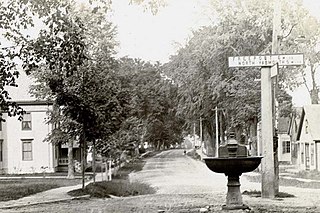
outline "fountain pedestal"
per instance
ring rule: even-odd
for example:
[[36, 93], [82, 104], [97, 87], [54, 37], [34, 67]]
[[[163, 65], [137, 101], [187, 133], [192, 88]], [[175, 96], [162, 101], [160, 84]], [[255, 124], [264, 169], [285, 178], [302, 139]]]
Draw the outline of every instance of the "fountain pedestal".
[[228, 181], [227, 185], [228, 189], [226, 199], [226, 204], [222, 206], [222, 209], [228, 210], [243, 209], [250, 209], [247, 205], [243, 204], [242, 197], [240, 190], [240, 183], [239, 178], [243, 172], [251, 172], [259, 166], [262, 157], [258, 156], [256, 157], [248, 156], [248, 152], [246, 147], [237, 143], [235, 140], [229, 140], [227, 144], [228, 145], [220, 146], [218, 152], [220, 157], [215, 157], [203, 158], [207, 166], [211, 171], [219, 173], [223, 173], [228, 177]]
[[249, 208], [247, 205], [243, 204], [242, 197], [240, 190], [240, 185], [239, 176], [228, 176], [228, 181], [227, 185], [228, 189], [226, 200], [226, 204], [222, 206], [222, 209], [228, 210], [239, 209], [247, 209]]

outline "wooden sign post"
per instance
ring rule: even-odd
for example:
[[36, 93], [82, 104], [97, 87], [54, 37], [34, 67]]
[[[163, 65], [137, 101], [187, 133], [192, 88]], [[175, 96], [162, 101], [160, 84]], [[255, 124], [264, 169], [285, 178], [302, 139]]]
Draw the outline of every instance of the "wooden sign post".
[[273, 55], [243, 56], [229, 57], [229, 67], [261, 67], [261, 124], [262, 146], [262, 152], [263, 158], [261, 163], [262, 167], [262, 193], [263, 197], [270, 198], [275, 198], [275, 193], [274, 189], [275, 175], [274, 150], [273, 143], [273, 108], [272, 103], [273, 101], [271, 76], [276, 76], [278, 71], [278, 66], [292, 66], [301, 65], [304, 63], [304, 59], [303, 54], [293, 54], [291, 55]]

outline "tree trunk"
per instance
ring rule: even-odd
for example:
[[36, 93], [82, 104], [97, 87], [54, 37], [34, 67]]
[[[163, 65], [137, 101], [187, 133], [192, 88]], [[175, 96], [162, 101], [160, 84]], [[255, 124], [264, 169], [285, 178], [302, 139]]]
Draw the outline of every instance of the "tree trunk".
[[81, 143], [81, 165], [82, 181], [82, 189], [86, 188], [85, 187], [85, 169], [86, 155], [85, 157], [86, 153], [86, 140], [84, 136], [82, 136]]
[[314, 65], [312, 64], [310, 67], [311, 71], [312, 85], [312, 90], [310, 91], [311, 97], [311, 103], [314, 104], [319, 104], [319, 95], [318, 97], [319, 90], [316, 83], [316, 76], [315, 78], [316, 69]]
[[220, 111], [219, 116], [220, 131], [218, 132], [220, 132], [221, 144], [225, 144], [226, 140], [225, 142], [225, 128], [226, 130], [225, 123], [225, 118], [223, 112], [224, 111]]
[[314, 89], [312, 89], [311, 92], [311, 104], [319, 104], [319, 102], [318, 89], [316, 88]]
[[214, 119], [213, 121], [209, 118], [205, 119], [203, 119], [204, 135], [204, 139], [206, 144], [207, 154], [209, 157], [213, 157], [215, 153], [215, 148], [214, 144], [215, 140], [214, 138], [215, 126], [213, 125], [214, 123]]
[[144, 145], [145, 137], [147, 133], [147, 129], [146, 126], [148, 125], [144, 125], [143, 128], [143, 132], [141, 136], [141, 138], [140, 145], [142, 150], [144, 150]]
[[73, 179], [75, 178], [74, 173], [74, 165], [73, 148], [73, 140], [69, 140], [68, 143], [68, 172], [67, 179]]
[[213, 144], [212, 140], [213, 141], [214, 139], [213, 138], [209, 136], [205, 141], [207, 150], [207, 156], [212, 157], [214, 157], [215, 152], [213, 151], [215, 150]]
[[237, 126], [235, 129], [235, 134], [236, 140], [237, 140], [239, 144], [243, 144], [242, 138], [242, 134], [243, 130], [241, 126]]
[[157, 150], [160, 150], [160, 141], [157, 141]]
[[249, 133], [250, 132], [251, 148], [251, 155], [253, 156], [257, 156], [259, 152], [257, 148], [258, 148], [257, 145], [257, 126], [258, 120], [257, 122], [257, 117], [255, 117], [251, 120], [250, 125], [250, 129]]

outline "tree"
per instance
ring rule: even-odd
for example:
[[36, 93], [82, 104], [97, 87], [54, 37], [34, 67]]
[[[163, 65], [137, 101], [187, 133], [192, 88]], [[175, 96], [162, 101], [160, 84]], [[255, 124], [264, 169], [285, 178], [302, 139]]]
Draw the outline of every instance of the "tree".
[[129, 112], [129, 116], [118, 133], [120, 140], [127, 144], [131, 144], [135, 147], [141, 146], [146, 140], [155, 147], [159, 148], [161, 144], [167, 146], [181, 140], [181, 119], [175, 115], [176, 107], [175, 98], [177, 94], [177, 87], [170, 80], [166, 80], [161, 73], [162, 68], [157, 64], [153, 65], [150, 63], [137, 59], [121, 58], [119, 62], [119, 73], [122, 77], [122, 81], [127, 86], [127, 90], [130, 91], [130, 99], [129, 104], [130, 108]]
[[190, 124], [201, 117], [204, 121], [204, 126], [205, 130], [210, 137], [210, 142], [219, 143], [214, 140], [215, 130], [215, 125], [213, 121], [215, 111], [213, 110], [217, 105], [219, 112], [219, 129], [220, 143], [224, 142], [224, 131], [236, 131], [240, 141], [240, 133], [246, 133], [254, 144], [256, 141], [256, 127], [259, 119], [260, 105], [260, 85], [253, 80], [260, 77], [258, 68], [237, 68], [229, 69], [227, 64], [228, 56], [266, 54], [271, 52], [272, 23], [271, 19], [272, 9], [268, 2], [260, 1], [232, 1], [224, 2], [211, 0], [214, 9], [214, 13], [217, 21], [210, 26], [204, 27], [195, 32], [185, 47], [181, 48], [176, 55], [172, 56], [170, 61], [166, 66], [166, 74], [172, 78], [179, 86], [179, 106], [178, 113], [182, 114], [188, 118]]
[[1, 113], [0, 111], [1, 120], [3, 120], [2, 116], [1, 116], [3, 112], [7, 112], [9, 116], [13, 116], [18, 115], [21, 120], [23, 112], [23, 109], [16, 104], [17, 103], [10, 101], [11, 97], [6, 88], [9, 86], [17, 87], [16, 80], [19, 76], [18, 66], [18, 62], [17, 62], [20, 57], [20, 52], [23, 48], [22, 44], [24, 40], [21, 31], [29, 27], [32, 27], [33, 25], [31, 17], [27, 14], [27, 10], [25, 6], [18, 1], [14, 0], [12, 1], [1, 1], [0, 4], [1, 21], [0, 22], [1, 35], [0, 50], [0, 72], [1, 76], [0, 91], [0, 103]]
[[150, 10], [154, 15], [158, 13], [161, 8], [166, 6], [167, 2], [167, 0], [130, 0], [130, 4], [134, 3], [143, 6], [145, 10]]
[[283, 32], [280, 38], [282, 52], [299, 53], [303, 53], [305, 60], [305, 66], [295, 67], [285, 67], [281, 73], [282, 75], [282, 85], [292, 90], [302, 84], [306, 87], [309, 93], [311, 101], [311, 104], [319, 104], [319, 82], [317, 82], [317, 77], [319, 73], [317, 72], [320, 65], [320, 51], [319, 47], [320, 35], [320, 23], [318, 19], [310, 14], [310, 12], [304, 7], [302, 1], [296, 0], [298, 1], [290, 2], [290, 7], [285, 7], [283, 12], [282, 26], [284, 26]]
[[[88, 9], [81, 7], [77, 12], [75, 5], [68, 4], [67, 7], [58, 8], [46, 19], [47, 29], [43, 29], [37, 39], [30, 41], [28, 47], [24, 53], [24, 57], [25, 67], [37, 77], [39, 82], [33, 89], [33, 91], [54, 99], [62, 114], [55, 117], [55, 121], [63, 124], [59, 130], [53, 132], [50, 139], [59, 138], [66, 133], [69, 134], [71, 127], [75, 133], [84, 151], [86, 148], [86, 140], [94, 144], [96, 140], [104, 138], [116, 131], [125, 115], [126, 96], [126, 92], [121, 90], [121, 83], [113, 72], [116, 65], [115, 59], [113, 57], [113, 48], [115, 44], [113, 40], [114, 30], [110, 22], [106, 21], [104, 15], [99, 8]], [[70, 144], [76, 137], [72, 137], [71, 140], [67, 139]], [[87, 22], [82, 22], [83, 18]], [[98, 63], [101, 61], [105, 63]]]

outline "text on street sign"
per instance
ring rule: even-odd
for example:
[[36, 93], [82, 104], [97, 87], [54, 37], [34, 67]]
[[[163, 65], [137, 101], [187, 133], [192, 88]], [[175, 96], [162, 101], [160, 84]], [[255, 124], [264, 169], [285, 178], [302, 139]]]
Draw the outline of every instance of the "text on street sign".
[[292, 54], [290, 55], [280, 54], [278, 55], [267, 55], [247, 56], [240, 56], [228, 57], [229, 67], [253, 67], [258, 66], [263, 67], [268, 66], [272, 66], [277, 63], [278, 63], [279, 66], [289, 66], [300, 65], [304, 64], [304, 58], [303, 54]]

